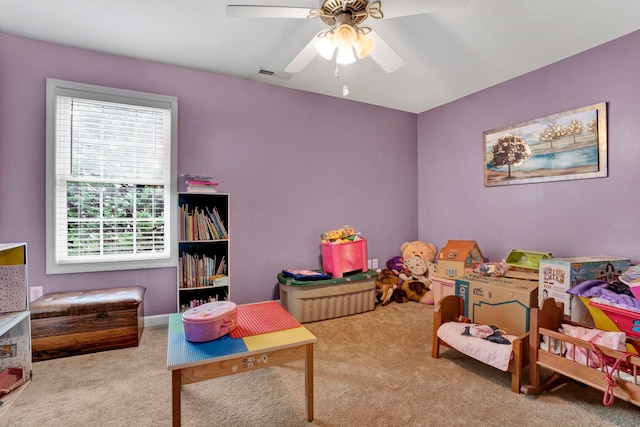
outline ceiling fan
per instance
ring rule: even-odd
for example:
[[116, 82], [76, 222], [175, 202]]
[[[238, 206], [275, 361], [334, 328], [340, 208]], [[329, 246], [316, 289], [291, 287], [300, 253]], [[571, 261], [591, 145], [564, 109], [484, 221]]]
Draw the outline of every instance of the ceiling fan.
[[356, 61], [356, 56], [361, 59], [369, 55], [386, 73], [391, 73], [404, 66], [404, 61], [371, 27], [361, 25], [367, 18], [378, 19], [387, 19], [429, 13], [466, 4], [470, 0], [387, 0], [382, 7], [382, 1], [354, 0], [321, 0], [319, 9], [299, 7], [256, 5], [227, 5], [226, 12], [229, 17], [240, 18], [269, 18], [320, 19], [330, 28], [321, 31], [310, 41], [284, 70], [289, 73], [299, 73], [319, 54], [330, 61], [334, 57], [337, 64], [348, 64]]

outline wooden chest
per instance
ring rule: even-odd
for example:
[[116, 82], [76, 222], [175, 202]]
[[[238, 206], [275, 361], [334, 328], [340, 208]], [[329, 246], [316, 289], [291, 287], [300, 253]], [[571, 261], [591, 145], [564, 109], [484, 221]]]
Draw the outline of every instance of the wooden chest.
[[143, 313], [143, 299], [146, 288], [138, 286], [94, 290], [61, 292], [44, 295], [30, 304], [32, 339], [32, 356], [34, 362], [75, 355], [138, 346], [144, 328]]

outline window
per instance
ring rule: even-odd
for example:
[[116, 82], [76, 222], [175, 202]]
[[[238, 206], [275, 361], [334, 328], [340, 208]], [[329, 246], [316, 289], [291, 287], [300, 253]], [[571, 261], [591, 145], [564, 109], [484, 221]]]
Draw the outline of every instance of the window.
[[176, 228], [172, 215], [176, 209], [177, 98], [167, 96], [47, 79], [46, 123], [47, 163], [46, 182], [47, 274], [176, 266], [175, 244]]

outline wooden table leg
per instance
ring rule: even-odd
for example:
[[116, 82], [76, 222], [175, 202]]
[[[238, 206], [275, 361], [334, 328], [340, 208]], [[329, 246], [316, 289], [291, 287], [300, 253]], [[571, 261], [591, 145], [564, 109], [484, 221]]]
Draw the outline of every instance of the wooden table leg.
[[312, 343], [306, 345], [305, 368], [305, 395], [306, 399], [305, 404], [306, 409], [307, 421], [309, 422], [313, 421], [313, 392], [314, 386], [313, 381], [314, 377], [313, 366], [313, 356], [314, 344]]
[[172, 371], [172, 423], [173, 427], [181, 427], [181, 370], [177, 369]]

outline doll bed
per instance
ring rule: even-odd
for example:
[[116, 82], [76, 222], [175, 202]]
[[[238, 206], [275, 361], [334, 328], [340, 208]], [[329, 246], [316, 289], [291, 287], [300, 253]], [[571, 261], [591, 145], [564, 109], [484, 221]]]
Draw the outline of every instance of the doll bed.
[[[533, 309], [531, 319], [530, 348], [529, 384], [521, 388], [523, 393], [533, 395], [552, 389], [571, 379], [595, 388], [604, 392], [603, 403], [610, 406], [616, 397], [636, 405], [640, 406], [640, 356], [608, 348], [558, 332], [562, 324], [572, 324], [564, 321], [563, 304], [549, 298], [543, 301], [542, 309]], [[575, 346], [573, 356], [559, 353], [558, 348], [565, 348], [567, 344]], [[547, 368], [553, 372], [545, 378], [542, 378], [541, 368]], [[581, 362], [576, 356], [580, 347], [582, 355], [588, 355]], [[627, 337], [627, 344], [640, 345], [638, 341]], [[540, 345], [541, 341], [548, 343], [555, 339], [554, 345]]]
[[529, 338], [528, 334], [519, 337], [503, 335], [511, 341], [511, 345], [499, 344], [480, 338], [462, 336], [460, 331], [470, 324], [453, 321], [464, 314], [463, 301], [460, 297], [453, 295], [448, 295], [439, 300], [434, 309], [432, 357], [438, 359], [441, 345], [456, 350], [466, 355], [503, 371], [511, 373], [512, 392], [519, 393], [522, 384], [523, 368], [527, 365], [529, 356], [528, 349]]

